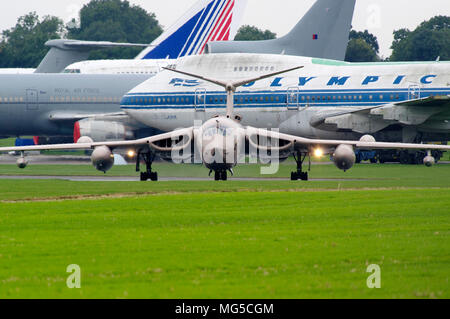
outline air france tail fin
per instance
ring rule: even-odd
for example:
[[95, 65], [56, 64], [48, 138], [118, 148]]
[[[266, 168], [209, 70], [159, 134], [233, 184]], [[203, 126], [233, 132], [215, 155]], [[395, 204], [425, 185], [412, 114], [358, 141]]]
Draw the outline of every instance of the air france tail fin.
[[203, 53], [206, 43], [210, 41], [225, 41], [234, 39], [238, 29], [247, 1], [248, 0], [199, 0], [187, 13], [152, 43], [152, 47], [150, 47], [139, 54], [136, 59], [163, 59], [168, 58], [175, 59], [182, 56], [199, 54]]
[[281, 54], [321, 58], [339, 60], [344, 60], [355, 6], [355, 0], [318, 0], [292, 30], [285, 36], [279, 39], [263, 41], [245, 41], [211, 42], [207, 44], [206, 53], [256, 53]]

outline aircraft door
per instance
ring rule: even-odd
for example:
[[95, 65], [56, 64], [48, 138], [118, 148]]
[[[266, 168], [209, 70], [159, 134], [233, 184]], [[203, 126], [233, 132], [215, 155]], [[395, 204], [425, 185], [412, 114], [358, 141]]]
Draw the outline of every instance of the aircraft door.
[[195, 91], [195, 93], [194, 106], [196, 111], [199, 112], [205, 112], [206, 110], [206, 89], [200, 88]]
[[287, 90], [287, 106], [288, 110], [298, 110], [299, 108], [299, 88], [297, 87], [292, 87]]
[[38, 91], [33, 89], [27, 89], [26, 92], [26, 98], [27, 106], [27, 110], [38, 110], [39, 108], [38, 95]]
[[421, 95], [421, 88], [419, 85], [415, 84], [416, 85], [410, 85], [408, 91], [408, 100], [419, 99], [420, 99]]

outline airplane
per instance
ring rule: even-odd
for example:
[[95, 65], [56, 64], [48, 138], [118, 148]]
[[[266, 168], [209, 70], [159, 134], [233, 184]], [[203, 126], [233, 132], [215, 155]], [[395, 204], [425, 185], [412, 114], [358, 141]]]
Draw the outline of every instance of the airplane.
[[136, 170], [140, 171], [141, 159], [146, 163], [146, 170], [140, 174], [141, 181], [158, 181], [158, 174], [152, 170], [152, 165], [156, 155], [174, 161], [188, 161], [197, 158], [212, 173], [216, 181], [228, 179], [228, 174], [247, 153], [256, 152], [272, 160], [278, 160], [293, 155], [297, 164], [297, 170], [291, 173], [291, 180], [308, 180], [308, 173], [303, 170], [303, 164], [306, 157], [312, 154], [333, 154], [333, 161], [337, 168], [347, 171], [355, 164], [355, 149], [425, 149], [429, 155], [423, 160], [425, 165], [430, 166], [434, 164], [434, 159], [431, 155], [432, 150], [450, 150], [450, 146], [400, 143], [378, 143], [371, 135], [364, 135], [359, 141], [337, 140], [311, 139], [248, 126], [243, 126], [240, 122], [240, 118], [235, 112], [235, 96], [237, 88], [285, 73], [294, 72], [304, 66], [298, 66], [246, 79], [224, 81], [176, 69], [167, 69], [167, 71], [199, 79], [225, 89], [225, 105], [226, 115], [217, 115], [208, 120], [204, 124], [176, 130], [154, 136], [131, 141], [95, 142], [90, 138], [85, 136], [80, 138], [76, 144], [65, 144], [41, 146], [15, 147], [0, 148], [0, 152], [22, 152], [21, 158], [17, 161], [18, 167], [25, 167], [27, 163], [23, 152], [28, 151], [53, 150], [81, 150], [92, 149], [92, 163], [97, 170], [107, 172], [114, 165], [113, 152], [118, 149], [131, 147], [137, 151]]
[[205, 46], [208, 41], [226, 41], [234, 39], [247, 4], [247, 0], [200, 0], [192, 7], [179, 19], [161, 35], [157, 39], [152, 42], [151, 46], [143, 50], [135, 59], [109, 60], [95, 60], [78, 62], [67, 66], [63, 72], [68, 73], [95, 74], [105, 74], [156, 73], [160, 71], [162, 67], [173, 63], [177, 58], [190, 55], [195, 55], [203, 53]]
[[[246, 6], [247, 0], [200, 0], [169, 28], [150, 44], [126, 43], [116, 43], [104, 41], [86, 41], [66, 39], [59, 39], [47, 41], [45, 45], [50, 47], [49, 51], [36, 69], [0, 69], [0, 74], [35, 73], [78, 73], [101, 74], [105, 73], [146, 74], [153, 74], [159, 71], [161, 67], [170, 64], [170, 60], [187, 55], [198, 54], [203, 48], [204, 42], [208, 40], [225, 41], [233, 39], [236, 33]], [[115, 48], [118, 47], [141, 47], [146, 48], [133, 60], [114, 60], [86, 61], [91, 51], [102, 48]], [[118, 67], [122, 72], [114, 72]], [[92, 72], [85, 72], [86, 68]], [[136, 65], [140, 66], [136, 71]], [[90, 70], [93, 68], [100, 71]], [[184, 46], [189, 48], [183, 50]]]
[[[165, 57], [175, 57], [179, 55], [196, 54], [200, 43], [205, 43], [206, 39], [227, 40], [236, 33], [246, 0], [200, 0], [180, 19], [157, 39], [153, 42], [151, 47], [143, 51], [142, 59], [120, 61], [108, 60], [103, 66], [112, 69], [118, 64], [122, 71], [117, 75], [113, 74], [101, 75], [78, 74], [77, 70], [66, 72], [72, 74], [37, 74], [41, 73], [53, 73], [70, 59], [86, 58], [90, 48], [105, 47], [128, 46], [128, 44], [120, 44], [108, 42], [97, 42], [73, 40], [52, 40], [46, 43], [53, 48], [38, 68], [35, 75], [0, 75], [0, 137], [25, 135], [59, 137], [67, 137], [79, 134], [87, 134], [96, 140], [113, 139], [126, 139], [135, 138], [155, 131], [129, 118], [120, 109], [120, 98], [131, 89], [158, 72], [173, 61]], [[181, 51], [184, 46], [190, 46], [189, 50]]]
[[[195, 54], [230, 53], [267, 53], [306, 56], [339, 60], [344, 60], [355, 6], [355, 0], [318, 0], [287, 35], [279, 39], [262, 41], [232, 41], [236, 33], [240, 16], [234, 17], [231, 26], [228, 41], [221, 39], [217, 40], [218, 33], [215, 33], [216, 37], [207, 38], [206, 45], [199, 46]], [[147, 72], [158, 73], [162, 67], [175, 63], [172, 59], [168, 64], [163, 60], [154, 64], [142, 58], [149, 57], [161, 59], [164, 55], [154, 55], [157, 51], [156, 49], [143, 51], [135, 60], [120, 60], [112, 61], [106, 60], [78, 62], [68, 66], [63, 72], [70, 73], [95, 74], [110, 73], [120, 74], [124, 73]], [[241, 7], [235, 9], [235, 15], [242, 15], [247, 2], [239, 1], [235, 3]], [[184, 56], [179, 52], [177, 58]], [[162, 42], [156, 39], [156, 43]]]
[[[181, 58], [173, 68], [193, 73], [200, 73], [207, 77], [220, 78], [224, 81], [247, 78], [264, 71], [280, 70], [292, 65], [303, 65], [303, 69], [256, 83], [250, 83], [239, 90], [235, 95], [236, 112], [244, 125], [267, 128], [279, 128], [282, 133], [313, 138], [355, 140], [366, 134], [373, 135], [377, 140], [389, 142], [401, 141], [406, 143], [419, 142], [447, 141], [450, 136], [450, 62], [431, 62], [353, 63], [315, 58], [259, 54], [213, 54]], [[225, 105], [225, 95], [215, 85], [195, 77], [175, 75], [171, 72], [164, 71], [130, 91], [122, 101], [122, 109], [131, 117], [145, 125], [167, 131], [190, 126], [196, 120], [205, 121], [223, 112]]]
[[317, 0], [311, 8], [291, 31], [286, 35], [280, 38], [272, 40], [256, 41], [235, 41], [217, 42], [213, 41], [208, 43], [205, 48], [205, 53], [248, 53], [271, 54], [280, 54], [321, 58], [335, 60], [345, 60], [346, 51], [353, 17], [356, 0]]
[[[66, 84], [66, 77], [41, 77], [36, 75], [28, 77], [24, 82], [15, 77], [0, 77], [0, 97], [4, 97], [0, 104], [0, 109], [2, 116], [0, 120], [0, 136], [18, 136], [22, 135], [49, 136], [78, 136], [88, 135], [96, 141], [104, 140], [106, 135], [117, 138], [130, 137], [130, 132], [136, 137], [142, 136], [141, 132], [143, 128], [140, 124], [135, 128], [129, 123], [136, 122], [125, 115], [118, 116], [114, 113], [120, 112], [118, 104], [109, 105], [109, 113], [105, 107], [94, 104], [95, 108], [89, 105], [87, 111], [83, 106], [78, 110], [72, 102], [66, 103], [67, 97], [62, 98], [57, 96], [59, 103], [54, 102], [50, 104], [46, 103], [46, 96], [40, 97], [40, 92], [49, 92], [54, 91], [61, 86], [66, 90], [70, 90], [68, 84], [79, 87], [84, 85], [83, 77], [76, 77]], [[148, 63], [154, 67], [144, 67], [148, 60], [135, 59], [127, 61], [126, 67], [119, 61], [115, 68], [113, 60], [100, 65], [97, 73], [109, 73], [145, 75], [152, 76], [159, 72], [163, 67], [168, 66], [171, 60], [154, 60]], [[315, 23], [317, 29], [321, 25], [334, 25], [332, 21], [328, 20], [319, 23], [312, 18], [315, 12], [321, 8], [323, 12], [327, 8], [334, 9], [336, 4], [342, 0], [331, 3], [322, 0], [318, 0], [316, 4], [298, 25], [302, 26], [308, 23]], [[169, 35], [176, 34], [185, 21], [189, 19], [201, 6], [212, 2], [200, 1], [179, 22], [167, 30], [160, 40], [161, 43], [172, 43]], [[25, 93], [34, 90], [38, 96], [38, 111], [27, 111], [22, 110], [28, 98]], [[235, 4], [232, 24], [230, 28], [230, 36], [234, 36], [237, 23], [240, 19], [239, 14], [242, 14], [245, 2], [239, 1]], [[55, 48], [59, 47], [63, 51], [73, 46], [84, 45], [84, 42], [79, 43], [75, 41], [68, 43], [63, 40], [52, 40], [52, 44]], [[113, 76], [98, 83], [101, 92], [110, 92], [104, 85], [114, 81]], [[124, 80], [122, 89], [117, 89], [117, 93], [124, 93], [125, 89], [130, 89], [135, 82], [131, 80]], [[64, 120], [59, 121], [49, 119], [49, 113], [65, 113]], [[346, 43], [348, 36], [348, 27], [339, 25], [340, 33], [345, 33], [341, 40]], [[67, 73], [75, 74], [84, 73], [78, 69], [66, 69]], [[296, 31], [299, 36], [308, 33], [309, 29], [302, 31], [296, 26]], [[19, 100], [14, 102], [19, 106], [13, 109], [13, 105], [9, 105], [10, 98]], [[87, 78], [88, 87], [96, 87], [97, 85]], [[104, 113], [106, 118], [100, 118], [99, 113]], [[347, 19], [350, 23], [353, 10]], [[97, 114], [95, 118], [90, 117], [91, 113]], [[166, 37], [169, 42], [161, 41]], [[121, 134], [116, 133], [120, 127]], [[40, 121], [33, 121], [37, 117]], [[90, 97], [86, 94], [85, 99]], [[108, 135], [107, 129], [111, 130]], [[113, 117], [109, 115], [112, 111]], [[91, 62], [82, 62], [82, 64]]]
[[[153, 132], [150, 128], [131, 119], [120, 110], [120, 101], [124, 94], [151, 76], [146, 74], [122, 75], [96, 75], [62, 74], [40, 74], [0, 75], [0, 137], [21, 136], [63, 137], [71, 137], [74, 133], [74, 125], [83, 132], [100, 140], [109, 139], [131, 139], [136, 138], [141, 130], [146, 134]], [[95, 120], [101, 116], [102, 120]]]

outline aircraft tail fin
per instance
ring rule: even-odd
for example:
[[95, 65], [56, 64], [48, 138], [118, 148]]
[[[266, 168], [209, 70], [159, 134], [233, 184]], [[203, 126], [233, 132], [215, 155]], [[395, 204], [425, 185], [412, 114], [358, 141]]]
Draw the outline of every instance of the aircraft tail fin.
[[337, 60], [344, 60], [355, 6], [355, 0], [318, 0], [291, 31], [285, 36], [275, 40], [257, 41], [240, 41], [218, 42], [211, 42], [207, 44], [206, 53], [242, 53], [281, 54], [312, 57]]
[[284, 37], [279, 40], [285, 43], [291, 43], [295, 45], [291, 48], [286, 48], [286, 55], [296, 49], [295, 44], [301, 43], [303, 47], [304, 55], [309, 56], [321, 55], [323, 58], [339, 60], [344, 60], [355, 6], [356, 0], [318, 0], [311, 8], [297, 25]]
[[148, 45], [142, 44], [120, 43], [115, 43], [103, 41], [84, 41], [69, 39], [53, 39], [55, 40], [50, 40], [45, 43], [46, 46], [51, 47], [49, 51], [36, 69], [34, 73], [60, 73], [68, 66], [74, 63], [85, 60], [88, 58], [91, 51], [96, 49], [103, 48], [128, 47], [148, 47]]
[[223, 41], [232, 40], [236, 34], [247, 2], [247, 0], [199, 0], [189, 11], [152, 43], [152, 47], [145, 50], [138, 55], [135, 59], [163, 59], [168, 58], [175, 59], [182, 56], [199, 54], [203, 53], [206, 43], [210, 41]]

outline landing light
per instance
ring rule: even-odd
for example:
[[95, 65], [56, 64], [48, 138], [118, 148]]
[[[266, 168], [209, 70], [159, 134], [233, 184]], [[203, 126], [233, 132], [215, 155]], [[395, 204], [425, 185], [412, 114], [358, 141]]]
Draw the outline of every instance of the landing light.
[[127, 154], [129, 158], [132, 158], [136, 155], [134, 151], [133, 150], [129, 150]]
[[314, 150], [314, 156], [319, 158], [323, 156], [324, 154], [323, 150], [319, 148], [318, 148]]

